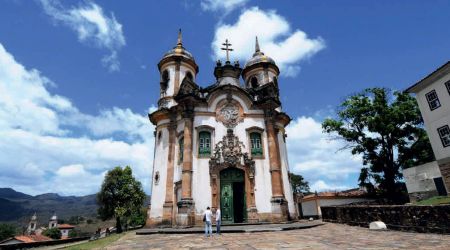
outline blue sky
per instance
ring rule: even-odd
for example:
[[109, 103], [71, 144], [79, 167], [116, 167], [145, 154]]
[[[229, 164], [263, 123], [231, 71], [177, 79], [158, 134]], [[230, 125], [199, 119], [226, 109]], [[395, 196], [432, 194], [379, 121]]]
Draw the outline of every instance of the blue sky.
[[228, 37], [236, 50], [231, 54], [232, 60], [239, 60], [242, 66], [252, 52], [255, 34], [259, 36], [262, 51], [275, 59], [283, 73], [279, 81], [284, 109], [293, 119], [288, 131], [289, 162], [292, 171], [304, 175], [315, 190], [338, 189], [356, 187], [361, 160], [346, 151], [338, 151], [343, 143], [332, 141], [321, 133], [320, 124], [325, 117], [332, 115], [335, 107], [348, 95], [368, 87], [381, 86], [401, 90], [414, 83], [448, 60], [450, 36], [445, 27], [450, 21], [450, 1], [269, 1], [235, 0], [224, 2], [213, 0], [185, 1], [99, 1], [3, 0], [0, 4], [0, 172], [0, 186], [7, 186], [32, 194], [51, 192], [76, 195], [93, 193], [98, 190], [104, 172], [116, 165], [131, 165], [149, 194], [153, 143], [153, 129], [145, 115], [158, 102], [159, 74], [156, 65], [164, 53], [175, 45], [178, 27], [182, 29], [184, 46], [193, 54], [200, 68], [198, 85], [207, 86], [213, 83], [214, 61], [225, 55], [215, 48]]

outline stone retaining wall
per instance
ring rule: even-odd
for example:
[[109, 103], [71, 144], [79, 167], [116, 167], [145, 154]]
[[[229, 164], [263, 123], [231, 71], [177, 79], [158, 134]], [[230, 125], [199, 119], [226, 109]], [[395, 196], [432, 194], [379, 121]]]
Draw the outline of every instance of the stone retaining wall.
[[368, 227], [369, 223], [378, 220], [383, 221], [389, 229], [408, 231], [424, 232], [441, 233], [450, 234], [450, 205], [423, 206], [405, 205], [376, 205], [362, 206], [335, 206], [321, 207], [323, 221]]

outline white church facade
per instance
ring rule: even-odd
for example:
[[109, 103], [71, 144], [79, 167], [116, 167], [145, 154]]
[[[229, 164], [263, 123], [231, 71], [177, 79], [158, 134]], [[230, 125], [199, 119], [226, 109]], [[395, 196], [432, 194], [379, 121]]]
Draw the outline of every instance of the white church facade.
[[228, 41], [224, 43], [228, 61], [224, 63], [218, 61], [214, 70], [215, 82], [210, 86], [203, 88], [196, 83], [196, 76], [199, 70], [193, 56], [183, 47], [180, 32], [177, 45], [163, 56], [158, 65], [161, 76], [158, 109], [149, 115], [150, 121], [156, 126], [151, 203], [148, 213], [147, 226], [169, 225], [176, 226], [190, 226], [202, 223], [202, 214], [207, 207], [214, 209], [221, 208], [223, 223], [260, 222], [279, 222], [297, 218], [297, 212], [288, 175], [289, 169], [287, 157], [285, 128], [292, 119], [281, 110], [278, 83], [279, 69], [273, 60], [261, 52], [257, 40], [253, 56], [242, 69], [238, 62], [231, 63], [228, 56], [229, 46]]

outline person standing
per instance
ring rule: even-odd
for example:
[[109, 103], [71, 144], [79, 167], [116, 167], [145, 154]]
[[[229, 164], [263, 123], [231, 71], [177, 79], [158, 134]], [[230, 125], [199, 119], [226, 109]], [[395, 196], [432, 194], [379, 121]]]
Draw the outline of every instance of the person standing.
[[212, 236], [212, 222], [211, 217], [212, 219], [212, 213], [209, 206], [207, 209], [204, 213], [203, 218], [204, 223], [205, 221], [205, 237]]
[[216, 216], [216, 234], [218, 235], [222, 234], [220, 233], [221, 221], [221, 213], [220, 208], [217, 208], [215, 216]]

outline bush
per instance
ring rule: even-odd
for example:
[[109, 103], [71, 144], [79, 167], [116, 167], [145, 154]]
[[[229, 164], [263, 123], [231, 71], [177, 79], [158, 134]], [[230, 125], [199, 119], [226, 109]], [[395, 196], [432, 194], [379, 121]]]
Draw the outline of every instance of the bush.
[[88, 224], [92, 224], [93, 222], [93, 220], [91, 219], [87, 219], [86, 222]]
[[129, 223], [128, 224], [133, 227], [138, 226], [145, 225], [147, 217], [147, 209], [145, 208], [141, 208], [139, 212], [134, 213], [129, 219]]
[[60, 239], [62, 235], [61, 234], [60, 230], [57, 228], [52, 228], [50, 229], [46, 229], [42, 234], [53, 239]]
[[7, 224], [0, 224], [0, 241], [12, 237], [16, 234], [16, 229], [13, 225]]
[[79, 237], [81, 234], [81, 232], [77, 230], [73, 229], [69, 232], [68, 236], [71, 238]]

